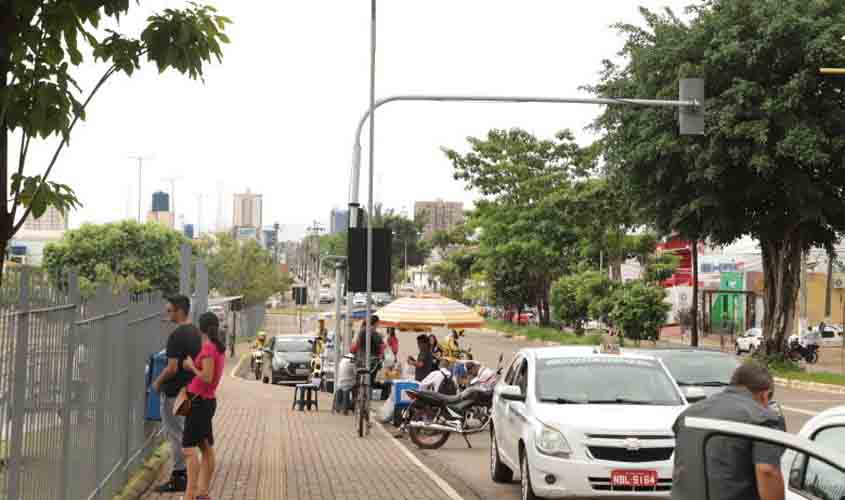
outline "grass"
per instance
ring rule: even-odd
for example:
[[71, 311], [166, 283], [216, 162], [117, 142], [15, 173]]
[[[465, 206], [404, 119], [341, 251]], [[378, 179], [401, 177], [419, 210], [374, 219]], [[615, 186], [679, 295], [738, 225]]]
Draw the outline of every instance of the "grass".
[[808, 372], [800, 368], [787, 364], [779, 363], [771, 363], [769, 368], [773, 376], [794, 380], [841, 386], [845, 386], [845, 374], [840, 374], [828, 372]]
[[485, 324], [486, 328], [504, 333], [508, 336], [524, 336], [531, 339], [536, 340], [556, 342], [562, 345], [600, 345], [602, 338], [601, 334], [587, 332], [584, 336], [579, 336], [572, 333], [562, 332], [554, 328], [533, 326], [519, 326], [508, 322], [497, 320], [487, 320]]
[[[286, 315], [291, 316], [297, 316], [299, 309], [293, 305], [288, 307], [272, 309], [268, 310], [268, 314]], [[300, 309], [303, 315], [315, 313], [320, 311], [316, 309], [311, 306], [304, 306]]]

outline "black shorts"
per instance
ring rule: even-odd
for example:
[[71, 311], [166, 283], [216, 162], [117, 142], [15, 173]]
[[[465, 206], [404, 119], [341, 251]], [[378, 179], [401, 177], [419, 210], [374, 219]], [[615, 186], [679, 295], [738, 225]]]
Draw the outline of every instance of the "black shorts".
[[214, 444], [212, 421], [216, 411], [217, 404], [216, 399], [203, 399], [198, 397], [192, 403], [191, 410], [185, 420], [185, 426], [183, 434], [182, 444], [184, 448], [197, 447], [204, 441], [210, 445]]

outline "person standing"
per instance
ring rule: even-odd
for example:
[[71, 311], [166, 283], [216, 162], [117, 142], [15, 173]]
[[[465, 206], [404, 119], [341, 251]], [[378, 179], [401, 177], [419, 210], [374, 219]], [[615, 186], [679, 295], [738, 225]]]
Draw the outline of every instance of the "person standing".
[[388, 336], [387, 343], [394, 356], [394, 358], [398, 359], [399, 349], [399, 340], [396, 334], [396, 329], [392, 327], [388, 329]]
[[[686, 417], [698, 417], [725, 420], [783, 430], [783, 422], [777, 413], [769, 409], [773, 388], [773, 380], [767, 368], [755, 363], [746, 363], [736, 369], [726, 390], [689, 407], [681, 413], [674, 426], [676, 441], [673, 481], [671, 499], [680, 500], [696, 496], [693, 491], [702, 486], [692, 479], [687, 460], [701, 453], [698, 436], [701, 431], [685, 427], [684, 422]], [[710, 439], [706, 446], [707, 487], [711, 498], [722, 500], [784, 500], [784, 480], [779, 466], [784, 449], [778, 446], [736, 437], [717, 436]]]
[[182, 449], [184, 426], [184, 417], [173, 415], [174, 404], [181, 389], [189, 384], [194, 376], [193, 372], [185, 368], [183, 364], [186, 359], [196, 357], [200, 352], [202, 345], [202, 339], [199, 332], [190, 322], [190, 301], [187, 296], [179, 295], [168, 299], [166, 311], [169, 320], [177, 325], [168, 338], [166, 346], [167, 365], [153, 384], [153, 389], [160, 394], [160, 412], [163, 426], [167, 437], [170, 442], [173, 456], [173, 466], [170, 480], [154, 489], [157, 493], [184, 492], [187, 486], [187, 475], [185, 459]]
[[416, 359], [410, 356], [408, 358], [407, 362], [415, 367], [415, 380], [421, 382], [433, 371], [436, 369], [434, 358], [432, 354], [429, 339], [426, 335], [422, 334], [417, 337], [417, 341], [419, 353]]
[[352, 407], [352, 391], [356, 383], [355, 364], [355, 356], [350, 353], [343, 356], [339, 364], [335, 389], [335, 410], [347, 415]]
[[[187, 470], [187, 483], [185, 500], [208, 500], [210, 486], [215, 467], [214, 439], [212, 422], [217, 409], [216, 391], [222, 377], [225, 361], [225, 345], [219, 334], [219, 320], [213, 313], [207, 312], [200, 316], [199, 324], [202, 337], [202, 347], [198, 355], [194, 358], [189, 357], [184, 360], [183, 366], [195, 375], [188, 385], [187, 390], [191, 404], [191, 409], [185, 420], [185, 429], [182, 441], [183, 453], [186, 458]], [[201, 452], [202, 461], [197, 451], [198, 447]]]

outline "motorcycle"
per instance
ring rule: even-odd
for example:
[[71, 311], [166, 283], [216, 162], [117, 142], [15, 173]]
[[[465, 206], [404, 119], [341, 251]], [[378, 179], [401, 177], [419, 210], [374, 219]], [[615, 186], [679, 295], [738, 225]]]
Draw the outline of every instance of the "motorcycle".
[[[417, 390], [408, 390], [408, 395], [412, 402], [403, 412], [401, 429], [407, 431], [412, 442], [421, 449], [438, 449], [446, 443], [452, 434], [459, 434], [464, 438], [468, 447], [473, 448], [467, 436], [484, 432], [489, 429], [492, 408], [493, 390], [496, 380], [495, 378], [482, 383], [474, 381], [467, 388], [455, 396], [445, 395], [437, 392]], [[496, 374], [496, 379], [501, 373], [502, 355], [500, 356]]]
[[818, 345], [810, 344], [803, 346], [799, 340], [793, 340], [790, 344], [787, 354], [787, 357], [791, 360], [796, 362], [802, 359], [811, 364], [815, 364], [818, 360], [819, 356], [818, 349], [819, 349]]
[[254, 375], [256, 380], [261, 380], [263, 371], [264, 354], [262, 350], [256, 350], [252, 353], [251, 362], [251, 370]]

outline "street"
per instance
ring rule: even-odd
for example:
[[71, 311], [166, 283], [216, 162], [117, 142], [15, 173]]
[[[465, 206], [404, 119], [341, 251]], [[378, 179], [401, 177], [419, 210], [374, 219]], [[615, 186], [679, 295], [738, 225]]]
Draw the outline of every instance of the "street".
[[[459, 491], [465, 494], [469, 493], [483, 500], [520, 498], [519, 482], [508, 485], [495, 484], [490, 478], [489, 465], [489, 435], [485, 433], [470, 437], [473, 448], [469, 449], [461, 437], [454, 434], [442, 449], [430, 451], [417, 449], [408, 439], [402, 440], [406, 446]], [[845, 404], [845, 394], [838, 395], [789, 389], [777, 387], [775, 398], [780, 402], [784, 410], [789, 432], [796, 432], [814, 415], [828, 408]], [[472, 330], [466, 333], [461, 345], [471, 347], [474, 358], [489, 366], [494, 367], [500, 354], [504, 355], [504, 363], [508, 362], [512, 355], [521, 348], [543, 346], [539, 343], [530, 341], [518, 341], [487, 331]], [[400, 359], [406, 359], [408, 355], [415, 355], [415, 333], [402, 332], [398, 334], [400, 341]]]

